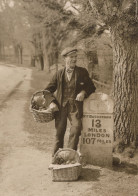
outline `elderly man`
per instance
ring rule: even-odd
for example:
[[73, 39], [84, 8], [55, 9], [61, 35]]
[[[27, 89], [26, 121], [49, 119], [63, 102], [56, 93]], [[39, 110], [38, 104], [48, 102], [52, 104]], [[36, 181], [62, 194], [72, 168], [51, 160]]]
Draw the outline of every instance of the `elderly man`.
[[95, 87], [92, 81], [89, 76], [88, 72], [85, 68], [76, 66], [77, 58], [77, 50], [78, 49], [69, 47], [65, 49], [64, 49], [62, 53], [60, 54], [63, 56], [65, 63], [65, 67], [57, 72], [53, 77], [51, 81], [45, 89], [46, 90], [50, 92], [52, 95], [56, 90], [56, 104], [53, 102], [52, 104], [54, 109], [54, 106], [55, 108], [57, 103], [59, 110], [56, 114], [55, 119], [56, 136], [53, 154], [53, 157], [59, 148], [63, 148], [64, 142], [64, 137], [66, 130], [67, 124], [67, 120], [68, 118], [71, 124], [70, 132], [68, 144], [68, 148], [70, 148], [76, 150], [78, 145], [79, 139], [80, 134], [81, 136], [82, 124], [83, 106], [83, 102], [84, 98], [88, 97], [91, 93], [95, 92]]

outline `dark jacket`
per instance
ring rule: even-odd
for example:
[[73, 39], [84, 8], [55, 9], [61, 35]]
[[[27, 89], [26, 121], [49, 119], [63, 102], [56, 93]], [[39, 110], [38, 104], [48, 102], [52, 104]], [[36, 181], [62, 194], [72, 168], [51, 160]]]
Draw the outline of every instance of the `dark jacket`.
[[[75, 91], [76, 97], [83, 89], [86, 93], [86, 97], [88, 97], [91, 93], [95, 92], [96, 89], [90, 77], [89, 76], [88, 72], [85, 68], [76, 66], [75, 69]], [[56, 94], [55, 95], [59, 108], [59, 110], [62, 104], [63, 93], [63, 89], [64, 81], [63, 83], [64, 78], [65, 68], [64, 68], [55, 73], [54, 75], [47, 87], [44, 89], [49, 91], [53, 94], [56, 90]]]

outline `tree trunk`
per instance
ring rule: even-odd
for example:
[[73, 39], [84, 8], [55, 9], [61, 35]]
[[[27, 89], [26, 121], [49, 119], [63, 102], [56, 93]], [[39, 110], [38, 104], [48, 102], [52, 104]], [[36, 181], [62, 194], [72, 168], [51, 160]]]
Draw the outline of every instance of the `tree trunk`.
[[43, 55], [41, 53], [39, 56], [40, 65], [40, 69], [43, 70], [44, 70], [44, 64]]
[[2, 58], [2, 42], [0, 40], [0, 61]]
[[4, 42], [2, 42], [2, 59], [5, 60], [6, 59], [5, 50]]
[[46, 34], [45, 29], [44, 27], [42, 30], [42, 41], [43, 45], [42, 43], [43, 56], [44, 66], [44, 70], [46, 70], [46, 72], [49, 72], [49, 68], [48, 57], [47, 52], [48, 54], [48, 50], [46, 46], [46, 40], [47, 42], [46, 38]]
[[138, 144], [138, 101], [137, 103], [138, 97], [138, 93], [137, 76], [138, 50], [138, 40], [134, 38], [135, 39], [128, 37], [122, 37], [118, 34], [119, 30], [114, 27], [111, 31], [113, 42], [114, 65], [113, 82], [114, 80], [114, 104], [115, 102], [114, 109], [114, 129], [115, 127], [114, 133], [115, 141], [121, 139], [121, 140], [126, 146], [130, 146], [131, 143], [135, 143], [137, 146]]
[[35, 58], [36, 58], [33, 54], [31, 57], [31, 67], [35, 67]]
[[56, 73], [58, 70], [58, 60], [59, 56], [58, 52], [58, 48], [56, 48], [55, 55], [54, 54], [55, 58], [56, 69]]
[[20, 58], [20, 64], [24, 63], [23, 62], [23, 49], [21, 45], [19, 48], [19, 52], [20, 56], [19, 54]]

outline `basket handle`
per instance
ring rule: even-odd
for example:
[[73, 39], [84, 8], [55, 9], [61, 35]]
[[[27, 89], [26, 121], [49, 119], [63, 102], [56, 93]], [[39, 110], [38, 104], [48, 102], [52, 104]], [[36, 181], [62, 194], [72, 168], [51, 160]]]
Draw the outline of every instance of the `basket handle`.
[[41, 90], [36, 92], [32, 95], [31, 102], [32, 105], [32, 102], [35, 96], [44, 92], [45, 91], [47, 90]]

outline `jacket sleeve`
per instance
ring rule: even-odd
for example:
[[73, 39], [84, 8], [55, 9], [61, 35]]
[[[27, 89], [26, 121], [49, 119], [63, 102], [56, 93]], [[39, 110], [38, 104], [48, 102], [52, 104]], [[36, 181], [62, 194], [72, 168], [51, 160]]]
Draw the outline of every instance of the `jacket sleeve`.
[[47, 86], [44, 90], [49, 91], [52, 95], [57, 89], [57, 73], [55, 73], [52, 78], [50, 82], [49, 82]]
[[85, 85], [84, 89], [86, 93], [86, 97], [88, 97], [90, 94], [95, 92], [96, 88], [92, 80], [89, 76], [89, 74], [87, 70], [85, 68], [84, 71], [84, 81]]
[[55, 102], [56, 104], [56, 100], [54, 95], [53, 94], [57, 89], [57, 73], [55, 73], [52, 78], [51, 80], [48, 84], [46, 88], [44, 89], [43, 94], [45, 98], [47, 100], [47, 104], [48, 106], [51, 102]]

